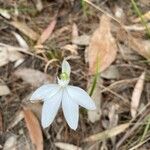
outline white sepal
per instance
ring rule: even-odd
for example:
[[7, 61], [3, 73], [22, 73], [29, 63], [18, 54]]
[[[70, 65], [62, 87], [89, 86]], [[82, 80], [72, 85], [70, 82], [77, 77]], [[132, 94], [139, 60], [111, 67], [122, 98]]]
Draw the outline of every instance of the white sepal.
[[91, 98], [87, 93], [88, 92], [86, 92], [82, 89], [78, 87], [74, 86], [67, 86], [67, 89], [70, 96], [77, 104], [87, 109], [91, 110], [95, 110], [96, 108], [95, 104]]
[[64, 89], [62, 102], [62, 106], [64, 115], [67, 122], [70, 127], [71, 128], [75, 130], [76, 130], [77, 126], [78, 126], [79, 114], [79, 107], [71, 98], [68, 93], [66, 89]]
[[43, 100], [44, 102], [44, 100], [49, 98], [50, 100], [51, 98], [51, 97], [57, 93], [58, 90], [59, 92], [59, 87], [60, 89], [59, 85], [55, 84], [46, 84], [42, 86], [37, 89], [32, 95], [30, 99], [33, 103], [34, 101], [39, 100]]
[[42, 110], [42, 124], [43, 128], [45, 128], [49, 126], [53, 121], [57, 113], [61, 103], [62, 97], [62, 90], [59, 91], [53, 96], [49, 99], [44, 102]]

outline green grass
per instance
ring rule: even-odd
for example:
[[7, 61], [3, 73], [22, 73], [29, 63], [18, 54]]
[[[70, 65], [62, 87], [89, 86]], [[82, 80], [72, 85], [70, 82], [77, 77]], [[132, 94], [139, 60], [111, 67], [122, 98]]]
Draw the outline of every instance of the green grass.
[[138, 4], [134, 1], [136, 0], [131, 0], [131, 2], [135, 11], [140, 18], [141, 19], [141, 23], [142, 23], [144, 27], [145, 25], [145, 29], [147, 30], [147, 33], [150, 39], [150, 29], [147, 25], [147, 23], [143, 17], [141, 12], [137, 5]]
[[93, 80], [91, 89], [89, 93], [90, 96], [92, 96], [96, 87], [97, 81], [100, 74], [99, 71], [99, 67], [100, 67], [98, 58], [97, 57], [96, 66], [96, 74], [94, 75], [94, 79]]

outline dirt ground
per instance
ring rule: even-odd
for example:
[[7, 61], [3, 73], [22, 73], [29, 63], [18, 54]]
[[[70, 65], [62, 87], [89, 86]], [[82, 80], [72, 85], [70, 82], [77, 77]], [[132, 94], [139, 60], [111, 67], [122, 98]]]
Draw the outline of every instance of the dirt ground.
[[[150, 6], [150, 0], [140, 0], [136, 1], [136, 5], [142, 14], [140, 18], [133, 1], [109, 0], [85, 0], [0, 0], [0, 149], [9, 150], [16, 150], [20, 149], [29, 150], [60, 150], [58, 149], [68, 150], [146, 150], [150, 149], [150, 84]], [[53, 123], [48, 128], [43, 129], [41, 125], [41, 116], [42, 102], [32, 103], [30, 101], [31, 94], [39, 87], [46, 83], [55, 83], [57, 78], [61, 71], [61, 63], [65, 57], [70, 64], [72, 69], [71, 74], [70, 84], [76, 86], [80, 87], [87, 91], [95, 102], [97, 108], [95, 112], [88, 111], [80, 107], [80, 115], [79, 124], [77, 130], [70, 129], [65, 120], [62, 110], [60, 109]], [[100, 65], [96, 73], [96, 64], [97, 59]]]

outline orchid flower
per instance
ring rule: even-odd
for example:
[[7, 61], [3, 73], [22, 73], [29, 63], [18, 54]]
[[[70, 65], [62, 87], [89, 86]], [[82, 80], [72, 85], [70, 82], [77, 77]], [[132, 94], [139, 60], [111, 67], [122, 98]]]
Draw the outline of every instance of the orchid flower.
[[82, 89], [78, 87], [69, 85], [71, 69], [69, 64], [65, 59], [62, 63], [62, 72], [60, 76], [60, 80], [57, 76], [58, 82], [58, 84], [49, 84], [43, 85], [36, 90], [31, 97], [30, 100], [33, 102], [37, 100], [43, 100], [44, 104], [43, 104], [41, 121], [42, 127], [45, 128], [49, 126], [53, 121], [61, 105], [66, 120], [67, 122], [70, 127], [71, 128], [75, 130], [76, 129], [78, 125], [79, 115], [79, 105], [87, 109], [91, 110], [95, 110], [96, 108], [95, 104], [88, 94]]

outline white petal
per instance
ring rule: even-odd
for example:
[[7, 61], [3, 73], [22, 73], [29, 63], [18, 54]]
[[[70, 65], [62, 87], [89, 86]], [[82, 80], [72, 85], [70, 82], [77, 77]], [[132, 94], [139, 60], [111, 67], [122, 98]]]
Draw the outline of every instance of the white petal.
[[95, 110], [96, 108], [95, 104], [91, 98], [87, 93], [87, 92], [82, 89], [78, 87], [72, 86], [68, 86], [67, 89], [69, 94], [74, 101], [79, 105], [80, 105], [85, 108], [91, 110]]
[[64, 115], [67, 122], [70, 127], [71, 128], [75, 130], [76, 130], [77, 126], [78, 126], [79, 114], [79, 106], [72, 100], [71, 99], [71, 98], [68, 93], [66, 89], [64, 89], [63, 97], [62, 102], [62, 106]]
[[62, 98], [62, 91], [61, 89], [58, 93], [51, 97], [51, 99], [44, 101], [43, 107], [42, 110], [42, 124], [43, 128], [45, 128], [49, 126], [53, 121], [57, 113], [60, 106], [60, 105]]
[[38, 100], [42, 100], [46, 99], [51, 98], [51, 96], [55, 95], [59, 89], [60, 88], [59, 85], [55, 84], [48, 84], [44, 85], [38, 88], [32, 95], [30, 99], [31, 101]]
[[62, 63], [62, 73], [65, 72], [66, 72], [68, 76], [70, 76], [71, 68], [69, 63], [64, 59]]

